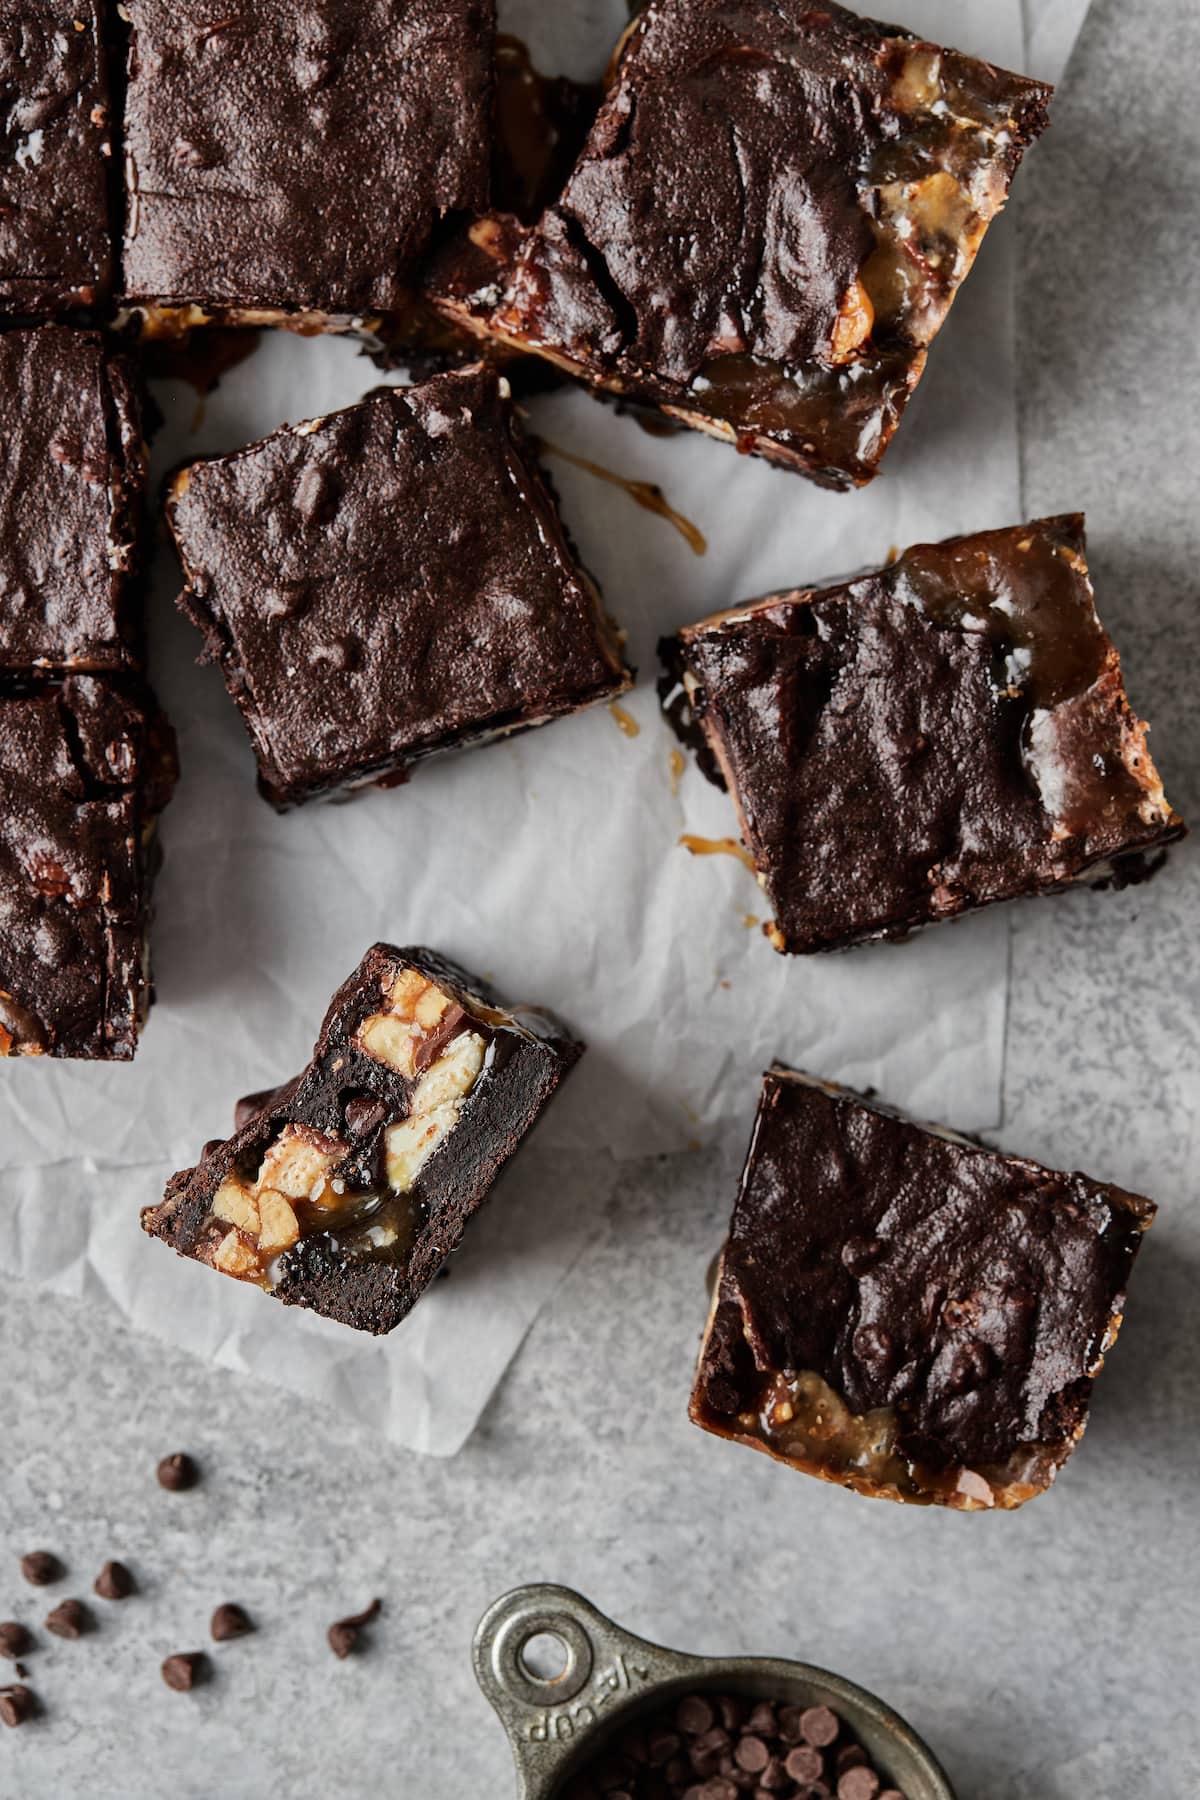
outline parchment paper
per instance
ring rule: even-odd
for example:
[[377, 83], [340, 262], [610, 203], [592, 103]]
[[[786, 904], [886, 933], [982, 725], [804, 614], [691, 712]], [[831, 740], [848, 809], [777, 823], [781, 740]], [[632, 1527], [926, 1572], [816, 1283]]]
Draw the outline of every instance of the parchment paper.
[[[1013, 219], [991, 230], [877, 483], [862, 493], [836, 496], [689, 433], [664, 441], [572, 388], [531, 402], [531, 427], [547, 440], [635, 479], [654, 481], [709, 540], [702, 558], [664, 520], [637, 509], [622, 490], [551, 456], [567, 522], [628, 639], [640, 681], [626, 704], [634, 736], [605, 707], [514, 740], [418, 769], [410, 786], [275, 815], [256, 794], [251, 749], [217, 672], [193, 666], [199, 636], [173, 612], [180, 576], [170, 549], [160, 546], [152, 600], [152, 674], [179, 733], [183, 781], [161, 829], [166, 858], [152, 943], [159, 999], [132, 1067], [12, 1061], [0, 1069], [4, 1174], [0, 1176], [0, 1267], [71, 1293], [103, 1293], [132, 1322], [220, 1361], [338, 1405], [402, 1442], [439, 1454], [459, 1447], [543, 1301], [584, 1246], [622, 1157], [704, 1147], [719, 1131], [748, 1129], [760, 1070], [774, 1058], [881, 1091], [896, 1103], [970, 1131], [998, 1122], [1008, 931], [1002, 912], [965, 920], [912, 942], [823, 959], [780, 959], [759, 934], [764, 897], [733, 857], [690, 857], [679, 836], [735, 836], [731, 804], [689, 765], [677, 776], [654, 692], [657, 637], [684, 622], [774, 587], [825, 580], [886, 559], [890, 548], [1018, 518], [1019, 468], [1013, 370]], [[450, 1277], [384, 1345], [369, 1343], [176, 1260], [137, 1231], [137, 1212], [209, 1137], [228, 1132], [235, 1097], [290, 1076], [305, 1062], [328, 998], [373, 939], [434, 944], [492, 979], [509, 998], [553, 1005], [591, 1048], [471, 1236]], [[274, 334], [203, 403], [183, 384], [156, 390], [168, 422], [154, 446], [156, 471], [355, 400], [382, 379], [351, 342]], [[934, 38], [1053, 79], [1086, 12], [1086, 0], [909, 0], [904, 22]], [[594, 75], [626, 16], [622, 0], [580, 0], [551, 9], [516, 1], [501, 13], [544, 67]]]

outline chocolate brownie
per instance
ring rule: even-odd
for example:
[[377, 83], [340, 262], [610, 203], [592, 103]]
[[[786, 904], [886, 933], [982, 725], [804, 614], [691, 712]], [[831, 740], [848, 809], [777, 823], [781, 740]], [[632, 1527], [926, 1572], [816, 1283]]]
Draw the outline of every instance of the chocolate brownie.
[[415, 761], [436, 751], [538, 723], [624, 691], [630, 680], [593, 586], [574, 561], [550, 495], [521, 439], [506, 389], [495, 373], [478, 365], [411, 389], [387, 389], [327, 418], [287, 428], [241, 452], [194, 465], [175, 481], [167, 510], [189, 583], [180, 604], [206, 634], [208, 659], [218, 660], [253, 739], [264, 793], [280, 808], [337, 786], [399, 776]]
[[691, 1403], [691, 1418], [708, 1431], [751, 1445], [804, 1471], [875, 1497], [971, 1510], [1016, 1507], [1048, 1487], [1084, 1432], [1092, 1384], [1119, 1330], [1131, 1265], [1156, 1209], [1150, 1201], [1078, 1173], [1057, 1173], [940, 1130], [927, 1129], [839, 1088], [778, 1067], [765, 1076], [756, 1124], [723, 1256]]
[[146, 949], [150, 889], [156, 854], [153, 838], [155, 819], [169, 798], [176, 774], [173, 735], [148, 693], [91, 675], [77, 675], [0, 694], [0, 1054], [119, 1059], [132, 1058], [151, 995]]
[[465, 1227], [583, 1049], [549, 1014], [507, 1008], [478, 980], [431, 951], [376, 944], [332, 1000], [308, 1068], [281, 1088], [262, 1097], [230, 1139], [207, 1146], [197, 1166], [172, 1176], [162, 1204], [143, 1213], [143, 1227], [186, 1256], [360, 1330], [386, 1334], [404, 1318], [461, 1240]]
[[776, 915], [766, 933], [781, 952], [825, 951], [875, 937], [900, 937], [923, 925], [999, 900], [1060, 889], [1085, 877], [1114, 872], [1120, 883], [1148, 872], [1147, 855], [1182, 834], [1148, 751], [1145, 726], [1128, 706], [1117, 652], [1096, 616], [1081, 516], [1071, 515], [913, 548], [888, 567], [838, 586], [773, 594], [688, 628], [666, 643], [668, 711], [689, 715], [737, 803], [745, 842]]
[[131, 36], [125, 127], [126, 169], [124, 288], [131, 301], [210, 310], [354, 315], [396, 308], [439, 219], [461, 209], [477, 209], [487, 202], [494, 12], [492, 0], [249, 0], [236, 7], [214, 8], [204, 0], [126, 0]]
[[800, 470], [827, 486], [845, 487], [871, 479], [924, 366], [927, 352], [1027, 149], [1045, 126], [1049, 88], [828, 4], [795, 0], [652, 0], [628, 28], [606, 98], [564, 192], [526, 241], [490, 329], [565, 366], [599, 388], [660, 406], [686, 423]]
[[49, 327], [0, 333], [0, 431], [5, 451], [0, 466], [0, 669], [115, 669], [138, 665], [142, 648], [141, 609], [136, 580], [145, 461], [139, 409], [129, 363], [109, 351], [96, 333]]
[[95, 305], [108, 295], [112, 278], [112, 241], [109, 198], [112, 163], [109, 90], [102, 0], [40, 0], [33, 5], [0, 0], [0, 118], [3, 122], [3, 152], [0, 156], [0, 314], [45, 317]]

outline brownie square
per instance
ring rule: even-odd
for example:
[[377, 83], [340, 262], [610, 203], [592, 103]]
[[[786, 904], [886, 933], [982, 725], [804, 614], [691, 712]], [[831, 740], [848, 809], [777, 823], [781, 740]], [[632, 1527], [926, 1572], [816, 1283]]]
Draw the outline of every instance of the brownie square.
[[522, 442], [506, 389], [493, 371], [477, 366], [407, 390], [385, 390], [339, 413], [282, 430], [238, 453], [194, 465], [175, 481], [167, 511], [189, 584], [179, 603], [206, 634], [208, 658], [219, 661], [254, 742], [263, 792], [279, 808], [337, 786], [400, 776], [412, 762], [439, 750], [538, 723], [623, 691], [630, 681], [592, 583], [575, 565], [548, 489]]
[[412, 269], [444, 214], [482, 206], [487, 198], [494, 14], [492, 0], [249, 0], [235, 7], [215, 8], [204, 0], [127, 0], [131, 37], [125, 126], [126, 194], [124, 285], [128, 299], [218, 309], [282, 309], [354, 314], [399, 307]]
[[497, 332], [570, 368], [595, 386], [660, 406], [685, 423], [800, 470], [828, 487], [859, 485], [872, 477], [925, 365], [926, 354], [1029, 145], [1045, 127], [1049, 88], [831, 5], [797, 0], [650, 0], [622, 41], [608, 95], [565, 190], [520, 251], [507, 297], [492, 315]]
[[1059, 1173], [902, 1118], [841, 1088], [777, 1067], [765, 1075], [757, 1119], [723, 1257], [689, 1411], [696, 1424], [871, 1497], [971, 1510], [1016, 1507], [1048, 1487], [1084, 1432], [1092, 1386], [1119, 1329], [1132, 1262], [1156, 1211], [1151, 1201], [1076, 1173]]
[[151, 882], [155, 865], [154, 824], [170, 796], [176, 773], [173, 735], [149, 693], [87, 674], [0, 694], [0, 1054], [115, 1059], [132, 1058], [151, 996], [146, 943]]
[[357, 1329], [383, 1335], [404, 1319], [459, 1242], [497, 1177], [583, 1050], [548, 1013], [506, 1007], [483, 983], [431, 950], [376, 944], [333, 997], [307, 1069], [281, 1088], [243, 1103], [233, 1137], [206, 1146], [198, 1166], [173, 1175], [161, 1204], [143, 1212], [143, 1227], [188, 1257]]
[[136, 581], [145, 463], [140, 414], [130, 364], [108, 350], [97, 333], [49, 327], [0, 333], [0, 669], [116, 669], [138, 665], [142, 650], [141, 603]]
[[1061, 889], [1086, 876], [1136, 880], [1153, 870], [1145, 855], [1182, 834], [1145, 743], [1147, 728], [1128, 706], [1117, 652], [1096, 616], [1081, 516], [1071, 515], [913, 548], [888, 567], [835, 587], [776, 593], [688, 628], [662, 647], [679, 683], [666, 682], [668, 710], [689, 716], [738, 807], [743, 838], [776, 916], [765, 931], [780, 952], [812, 952], [890, 936], [1000, 900]]
[[5, 140], [0, 165], [0, 314], [42, 317], [96, 304], [107, 296], [113, 279], [109, 198], [112, 162], [109, 90], [103, 8], [99, 0], [39, 0], [32, 4], [0, 0], [0, 90]]

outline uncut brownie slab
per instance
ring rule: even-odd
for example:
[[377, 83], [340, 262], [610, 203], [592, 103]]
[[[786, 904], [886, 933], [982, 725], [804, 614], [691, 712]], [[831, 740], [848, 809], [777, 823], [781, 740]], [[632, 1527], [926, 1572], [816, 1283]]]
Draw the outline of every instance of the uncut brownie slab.
[[218, 661], [254, 742], [263, 792], [279, 808], [334, 787], [400, 775], [413, 762], [436, 751], [538, 723], [624, 691], [630, 680], [592, 584], [574, 562], [549, 492], [522, 441], [505, 387], [493, 372], [478, 365], [407, 390], [389, 389], [341, 412], [282, 430], [241, 452], [194, 465], [175, 480], [167, 512], [189, 583], [179, 603], [206, 635], [206, 658]]
[[138, 666], [142, 652], [141, 600], [136, 583], [145, 464], [140, 415], [130, 364], [109, 351], [97, 333], [49, 327], [0, 333], [0, 670], [65, 669], [118, 669]]
[[173, 733], [146, 690], [89, 675], [0, 690], [0, 1054], [113, 1059], [132, 1058], [151, 996], [147, 949], [150, 890], [157, 859], [155, 820], [170, 797], [176, 773]]
[[198, 1165], [173, 1176], [162, 1204], [143, 1213], [143, 1227], [188, 1257], [360, 1330], [386, 1334], [408, 1313], [462, 1237], [467, 1224], [583, 1049], [546, 1013], [505, 1008], [481, 982], [431, 951], [375, 944], [330, 1003], [309, 1067], [281, 1089], [245, 1103], [250, 1113], [229, 1140], [207, 1145]]
[[604, 106], [565, 189], [520, 249], [507, 294], [490, 321], [497, 334], [559, 362], [595, 386], [662, 407], [688, 424], [800, 470], [825, 485], [844, 488], [871, 478], [923, 369], [927, 352], [1029, 145], [1044, 128], [1051, 89], [831, 5], [782, 0], [650, 0], [622, 41]]
[[1096, 616], [1081, 515], [1072, 515], [912, 548], [888, 567], [838, 586], [777, 593], [689, 627], [661, 647], [673, 676], [664, 683], [668, 712], [702, 733], [708, 771], [721, 778], [735, 799], [745, 842], [776, 916], [765, 931], [780, 952], [826, 951], [871, 938], [902, 937], [915, 928], [995, 901], [1060, 889], [1086, 876], [1134, 880], [1154, 869], [1146, 854], [1182, 834], [1146, 746], [1146, 727], [1128, 706], [1117, 652]]
[[0, 0], [0, 119], [4, 138], [0, 158], [0, 315], [44, 317], [95, 305], [107, 296], [113, 278], [109, 196], [112, 145], [103, 5], [97, 0], [41, 0], [34, 4]]
[[1059, 1173], [908, 1120], [845, 1090], [776, 1066], [764, 1078], [757, 1119], [721, 1265], [689, 1411], [696, 1424], [868, 1496], [964, 1509], [1013, 1508], [1047, 1488], [1083, 1434], [1093, 1380], [1118, 1332], [1132, 1262], [1156, 1211], [1151, 1201], [1076, 1173]]
[[126, 0], [131, 32], [125, 123], [126, 201], [123, 272], [125, 296], [138, 304], [194, 307], [193, 321], [208, 311], [301, 312], [350, 316], [397, 308], [437, 221], [450, 212], [481, 207], [487, 200], [494, 15], [492, 0], [249, 0], [235, 7], [214, 7], [205, 0]]

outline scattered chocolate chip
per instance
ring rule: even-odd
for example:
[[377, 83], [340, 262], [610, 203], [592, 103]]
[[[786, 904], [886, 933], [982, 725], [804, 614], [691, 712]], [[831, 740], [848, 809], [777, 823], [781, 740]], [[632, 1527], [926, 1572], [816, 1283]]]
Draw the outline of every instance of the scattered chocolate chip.
[[824, 1760], [820, 1751], [811, 1745], [799, 1745], [790, 1750], [786, 1756], [784, 1766], [787, 1774], [795, 1781], [801, 1783], [818, 1781], [824, 1773]]
[[161, 1674], [166, 1685], [175, 1691], [186, 1692], [206, 1680], [209, 1672], [208, 1658], [204, 1652], [189, 1653], [175, 1653], [166, 1657], [161, 1666]]
[[55, 1636], [72, 1640], [77, 1639], [91, 1628], [92, 1621], [86, 1607], [78, 1599], [68, 1598], [60, 1602], [47, 1616], [44, 1622], [45, 1628]]
[[26, 1626], [16, 1621], [0, 1622], [0, 1655], [13, 1661], [29, 1653], [34, 1646], [34, 1639]]
[[361, 1613], [350, 1616], [334, 1623], [328, 1628], [327, 1639], [330, 1647], [339, 1658], [345, 1658], [357, 1648], [362, 1628], [371, 1623], [378, 1615], [381, 1609], [381, 1602], [377, 1597]]
[[747, 1734], [740, 1739], [734, 1751], [735, 1761], [742, 1770], [752, 1773], [759, 1773], [766, 1768], [770, 1760], [770, 1754], [766, 1740], [752, 1734]]
[[61, 1579], [65, 1573], [65, 1569], [58, 1557], [48, 1551], [34, 1551], [23, 1556], [20, 1560], [20, 1569], [25, 1580], [35, 1586], [49, 1585]]
[[156, 1474], [159, 1484], [165, 1489], [172, 1492], [185, 1491], [195, 1486], [201, 1477], [195, 1461], [185, 1453], [174, 1453], [163, 1458], [157, 1466]]
[[806, 1742], [817, 1747], [825, 1747], [834, 1743], [839, 1733], [840, 1725], [836, 1714], [827, 1706], [819, 1705], [804, 1710], [800, 1717], [800, 1730]]
[[132, 1574], [124, 1564], [118, 1561], [110, 1560], [104, 1564], [93, 1585], [93, 1591], [100, 1598], [111, 1601], [118, 1601], [127, 1597], [135, 1591], [135, 1584]]
[[0, 1722], [11, 1728], [17, 1727], [36, 1714], [38, 1703], [34, 1694], [27, 1686], [17, 1683], [0, 1688]]
[[215, 1641], [222, 1642], [238, 1638], [252, 1633], [255, 1627], [244, 1609], [236, 1603], [223, 1603], [213, 1612], [211, 1623], [211, 1635]]

